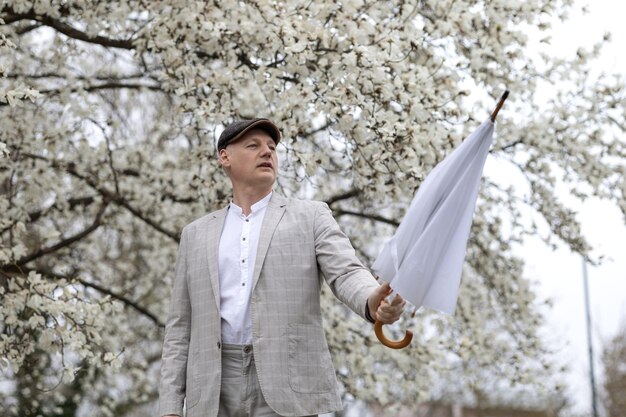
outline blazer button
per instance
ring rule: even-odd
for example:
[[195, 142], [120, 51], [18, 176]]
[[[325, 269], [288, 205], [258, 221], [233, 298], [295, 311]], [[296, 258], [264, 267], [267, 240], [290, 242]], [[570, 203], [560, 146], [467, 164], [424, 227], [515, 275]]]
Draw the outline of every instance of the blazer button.
[[217, 345], [218, 350], [222, 349], [221, 348], [221, 344], [218, 340]]

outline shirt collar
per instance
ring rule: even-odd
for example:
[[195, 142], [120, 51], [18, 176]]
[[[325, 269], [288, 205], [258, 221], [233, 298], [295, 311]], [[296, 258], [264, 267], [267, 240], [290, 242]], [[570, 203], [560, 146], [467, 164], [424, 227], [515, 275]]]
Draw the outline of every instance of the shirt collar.
[[257, 202], [251, 206], [251, 212], [253, 213], [267, 207], [272, 196], [273, 191], [270, 191], [270, 193], [262, 199]]
[[[258, 201], [251, 206], [251, 215], [252, 215], [259, 211], [263, 209], [268, 205], [273, 193], [271, 190], [270, 193], [262, 199]], [[231, 201], [229, 205], [229, 209], [232, 209], [234, 214], [242, 216], [243, 212], [242, 208], [238, 206], [238, 205]]]

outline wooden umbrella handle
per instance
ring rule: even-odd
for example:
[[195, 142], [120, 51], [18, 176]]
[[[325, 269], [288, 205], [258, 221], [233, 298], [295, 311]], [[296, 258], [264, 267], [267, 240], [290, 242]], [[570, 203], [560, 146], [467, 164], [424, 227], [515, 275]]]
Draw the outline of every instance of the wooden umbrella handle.
[[490, 118], [492, 122], [495, 122], [495, 120], [498, 114], [509, 94], [509, 90], [506, 90], [501, 97], [495, 109], [491, 115]]
[[395, 349], [399, 349], [403, 348], [407, 346], [411, 343], [413, 337], [413, 333], [407, 330], [403, 339], [396, 341], [391, 340], [386, 337], [383, 332], [383, 323], [377, 320], [376, 321], [374, 327], [376, 336], [382, 344], [390, 348]]

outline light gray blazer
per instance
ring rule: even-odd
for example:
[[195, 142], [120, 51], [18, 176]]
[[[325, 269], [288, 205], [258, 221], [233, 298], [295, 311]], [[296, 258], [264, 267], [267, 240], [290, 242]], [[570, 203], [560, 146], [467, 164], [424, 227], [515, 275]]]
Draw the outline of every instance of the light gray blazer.
[[[337, 297], [364, 318], [367, 298], [378, 285], [374, 278], [357, 258], [349, 240], [339, 228], [327, 205], [320, 202], [286, 199], [274, 193], [268, 205], [261, 229], [253, 278], [251, 305], [254, 357], [260, 385], [266, 401], [277, 413], [287, 416], [300, 416], [335, 411], [342, 408], [337, 382], [321, 321], [320, 304], [321, 274]], [[218, 268], [218, 248], [227, 207], [194, 221], [183, 229], [173, 285], [170, 311], [164, 336], [159, 394], [159, 415], [182, 413], [185, 398], [188, 417], [213, 417], [217, 415], [221, 380], [221, 328]]]

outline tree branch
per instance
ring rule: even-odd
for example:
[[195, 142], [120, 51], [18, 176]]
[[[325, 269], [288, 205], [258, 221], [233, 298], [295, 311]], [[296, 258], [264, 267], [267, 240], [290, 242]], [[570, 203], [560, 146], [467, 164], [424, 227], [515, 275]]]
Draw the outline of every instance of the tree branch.
[[16, 33], [19, 35], [23, 35], [33, 30], [35, 30], [43, 26], [43, 25], [39, 23], [37, 23], [33, 24], [27, 25], [16, 30]]
[[49, 247], [41, 249], [34, 253], [23, 257], [16, 261], [16, 265], [20, 266], [46, 255], [68, 246], [81, 239], [87, 236], [98, 228], [101, 224], [101, 219], [108, 204], [108, 201], [105, 201], [100, 208], [92, 224], [84, 230]]
[[78, 74], [61, 74], [58, 72], [43, 72], [41, 73], [28, 74], [24, 73], [15, 73], [7, 74], [3, 77], [8, 79], [27, 78], [35, 79], [50, 78], [54, 78], [67, 79], [69, 75], [73, 80], [90, 81], [96, 80], [106, 82], [111, 82], [115, 81], [120, 82], [127, 82], [134, 79], [149, 79], [156, 82], [158, 80], [151, 76], [147, 76], [141, 73], [118, 76], [100, 76], [96, 75], [90, 76]]
[[8, 265], [1, 270], [6, 273], [17, 273], [26, 275], [31, 271], [33, 271], [47, 277], [57, 279], [64, 279], [69, 282], [76, 281], [85, 286], [93, 289], [97, 291], [110, 296], [115, 299], [132, 308], [152, 321], [159, 327], [163, 328], [164, 324], [159, 320], [157, 316], [144, 307], [133, 301], [123, 295], [114, 292], [99, 284], [94, 283], [78, 277], [75, 274], [71, 275], [65, 275], [59, 274], [47, 269], [36, 269], [20, 268], [14, 265]]
[[520, 144], [524, 143], [522, 139], [518, 139], [518, 140], [512, 142], [508, 144], [504, 145], [500, 148], [497, 150], [501, 151], [505, 151], [509, 149], [513, 148]]
[[117, 204], [125, 208], [138, 218], [158, 231], [164, 234], [179, 243], [179, 238], [178, 234], [169, 231], [165, 229], [160, 225], [142, 214], [139, 210], [133, 207], [121, 196], [110, 191], [103, 187], [99, 187], [91, 180], [77, 172], [72, 164], [66, 168], [66, 171], [72, 175], [84, 181], [101, 194], [104, 198]]
[[623, 121], [619, 121], [612, 116], [608, 114], [605, 116], [612, 122], [620, 128], [623, 132], [626, 131], [626, 126]]
[[[72, 208], [79, 205], [88, 206], [92, 204], [95, 200], [93, 196], [89, 196], [87, 197], [82, 197], [70, 199], [67, 200], [67, 204]], [[58, 205], [55, 203], [50, 206], [46, 208], [28, 213], [28, 218], [30, 222], [34, 222], [40, 218], [44, 215], [50, 210], [54, 209], [58, 209]], [[10, 229], [16, 224], [19, 219], [17, 219], [9, 225], [4, 228], [0, 231], [0, 235], [1, 235]]]
[[11, 7], [5, 7], [2, 11], [2, 15], [0, 15], [7, 25], [22, 20], [33, 20], [52, 28], [61, 33], [71, 38], [90, 43], [98, 44], [103, 46], [131, 50], [135, 48], [132, 39], [113, 39], [102, 36], [97, 36], [91, 37], [86, 33], [71, 26], [66, 23], [46, 15], [39, 15], [32, 9], [26, 13], [15, 13]]
[[116, 293], [98, 284], [90, 282], [80, 278], [76, 278], [80, 283], [86, 286], [94, 289], [102, 293], [109, 295], [113, 298], [122, 302], [126, 305], [134, 309], [147, 317], [157, 325], [162, 328], [166, 326], [158, 319], [158, 317], [145, 308], [133, 301], [122, 295]]
[[120, 197], [119, 197], [112, 201], [125, 208], [134, 215], [141, 220], [152, 227], [156, 230], [169, 237], [173, 240], [178, 243], [180, 239], [179, 235], [173, 232], [169, 231], [165, 229], [157, 223], [145, 216], [137, 209], [131, 206], [127, 201]]
[[306, 138], [312, 136], [317, 133], [325, 130], [332, 126], [332, 123], [328, 122], [323, 125], [317, 128], [307, 132], [302, 132], [298, 131], [296, 135]]
[[158, 231], [169, 237], [176, 242], [179, 243], [179, 234], [169, 231], [151, 219], [143, 215], [139, 210], [135, 208], [121, 196], [111, 191], [104, 187], [99, 186], [93, 181], [86, 176], [78, 172], [75, 167], [75, 164], [71, 163], [66, 165], [55, 161], [51, 161], [47, 158], [42, 156], [30, 153], [22, 153], [23, 156], [46, 161], [51, 164], [51, 167], [63, 169], [71, 175], [83, 181], [99, 193], [106, 201], [114, 203], [125, 208], [138, 218]]
[[[244, 65], [254, 71], [258, 70], [261, 66], [252, 62], [250, 58], [242, 51], [237, 54], [237, 56], [242, 65]], [[277, 68], [281, 64], [285, 62], [285, 58], [281, 58], [283, 59], [276, 60], [264, 66], [272, 68]], [[284, 79], [288, 81], [291, 81], [295, 83], [299, 83], [299, 80], [293, 77], [281, 76], [280, 79]]]
[[[92, 85], [81, 88], [82, 87], [74, 87], [69, 90], [75, 92], [80, 90], [90, 92], [101, 90], [112, 89], [137, 89], [135, 90], [145, 89], [155, 91], [163, 91], [161, 87], [156, 85], [147, 85], [139, 83], [108, 82], [102, 84], [96, 85]], [[59, 94], [62, 90], [62, 88], [58, 89], [40, 90], [38, 91], [42, 94]]]
[[339, 201], [351, 198], [356, 196], [360, 193], [357, 189], [353, 189], [344, 193], [336, 195], [332, 197], [325, 201], [329, 206]]
[[395, 220], [376, 215], [340, 209], [335, 209], [337, 210], [333, 210], [335, 217], [338, 217], [344, 215], [350, 215], [359, 217], [388, 224], [395, 226], [399, 226], [399, 222], [395, 221]]

